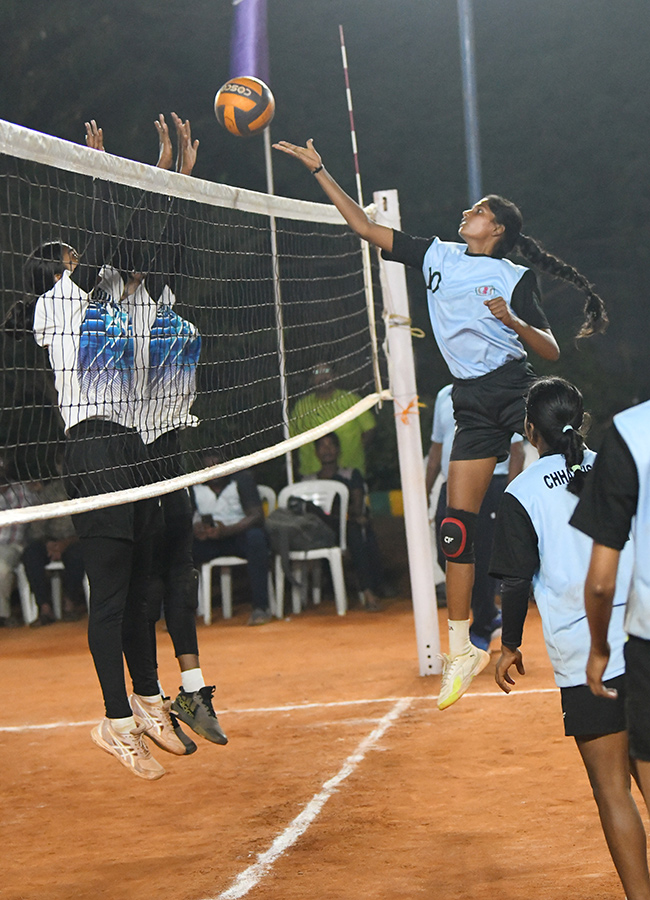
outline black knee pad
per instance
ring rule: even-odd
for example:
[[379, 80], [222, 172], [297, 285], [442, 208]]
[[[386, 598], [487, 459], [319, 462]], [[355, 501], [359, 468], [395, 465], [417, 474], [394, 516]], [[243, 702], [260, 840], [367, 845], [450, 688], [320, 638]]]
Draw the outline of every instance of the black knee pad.
[[477, 514], [447, 507], [446, 515], [441, 524], [440, 533], [440, 543], [442, 551], [448, 561], [465, 564], [474, 564], [474, 535], [476, 526]]

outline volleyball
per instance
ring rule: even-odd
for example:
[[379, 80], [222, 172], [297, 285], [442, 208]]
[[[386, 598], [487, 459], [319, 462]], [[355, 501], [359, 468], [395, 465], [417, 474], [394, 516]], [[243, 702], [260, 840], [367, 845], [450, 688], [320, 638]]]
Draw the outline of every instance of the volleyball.
[[258, 134], [268, 126], [273, 118], [275, 110], [275, 102], [272, 92], [264, 82], [252, 76], [242, 76], [231, 79], [220, 88], [215, 97], [214, 105], [216, 118], [221, 125], [232, 134], [239, 137], [246, 137]]

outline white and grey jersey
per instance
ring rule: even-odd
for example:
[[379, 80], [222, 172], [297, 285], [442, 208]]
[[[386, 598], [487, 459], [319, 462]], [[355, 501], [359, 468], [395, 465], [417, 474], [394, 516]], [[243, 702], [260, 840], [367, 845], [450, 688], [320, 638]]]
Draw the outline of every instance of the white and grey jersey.
[[41, 296], [36, 303], [33, 327], [34, 337], [39, 346], [47, 348], [54, 376], [60, 410], [66, 431], [86, 419], [99, 418], [132, 427], [133, 347], [133, 335], [129, 318], [112, 301], [96, 302], [72, 281], [68, 271], [64, 271], [61, 277], [50, 290]]
[[[591, 555], [592, 540], [568, 524], [579, 499], [566, 489], [571, 477], [562, 454], [548, 454], [533, 463], [508, 486], [505, 497], [512, 497], [518, 506], [503, 504], [497, 525], [497, 534], [491, 569], [504, 576], [523, 577], [532, 574], [533, 591], [542, 621], [545, 641], [558, 686], [566, 687], [584, 684], [590, 637], [584, 602], [584, 585]], [[632, 553], [629, 545], [622, 553], [609, 632], [611, 656], [604, 676], [607, 680], [623, 673], [625, 668], [623, 654], [625, 637], [623, 624], [627, 595], [632, 575]], [[596, 454], [586, 449], [582, 465], [583, 472], [592, 468]], [[500, 559], [495, 559], [497, 545], [501, 546]]]
[[514, 360], [526, 358], [526, 351], [517, 334], [493, 315], [485, 304], [489, 298], [503, 297], [517, 316], [536, 328], [548, 328], [548, 322], [540, 306], [540, 296], [536, 278], [531, 270], [507, 260], [469, 253], [464, 243], [445, 242], [436, 237], [427, 241], [394, 230], [393, 252], [383, 252], [384, 258], [421, 268], [427, 288], [428, 308], [434, 336], [453, 376], [459, 379], [470, 379], [482, 376]]
[[169, 287], [165, 285], [157, 302], [148, 293], [145, 282], [140, 283], [132, 292], [126, 291], [120, 272], [107, 266], [101, 270], [99, 283], [94, 293], [111, 298], [131, 324], [133, 347], [132, 401], [130, 424], [137, 428], [144, 443], [148, 445], [167, 432], [197, 426], [200, 420], [189, 412], [196, 397], [196, 373], [201, 347], [201, 338], [196, 326], [179, 316], [173, 309], [176, 298]]

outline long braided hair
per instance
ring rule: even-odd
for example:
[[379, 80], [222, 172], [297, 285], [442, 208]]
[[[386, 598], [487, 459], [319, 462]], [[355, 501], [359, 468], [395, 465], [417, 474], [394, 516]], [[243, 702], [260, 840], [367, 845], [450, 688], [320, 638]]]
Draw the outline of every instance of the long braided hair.
[[584, 310], [585, 319], [576, 337], [583, 338], [606, 330], [608, 322], [604, 301], [594, 290], [588, 279], [574, 268], [556, 256], [546, 251], [536, 240], [521, 233], [523, 221], [520, 211], [514, 203], [498, 195], [490, 194], [485, 198], [498, 224], [504, 225], [504, 233], [491, 254], [497, 258], [502, 258], [514, 250], [530, 263], [553, 277], [566, 281], [586, 295]]
[[533, 383], [526, 398], [526, 418], [542, 436], [551, 451], [560, 453], [564, 456], [570, 479], [566, 489], [576, 495], [580, 494], [584, 485], [585, 473], [581, 467], [583, 461], [585, 445], [581, 429], [584, 417], [583, 397], [578, 388], [570, 382], [560, 377], [543, 377]]

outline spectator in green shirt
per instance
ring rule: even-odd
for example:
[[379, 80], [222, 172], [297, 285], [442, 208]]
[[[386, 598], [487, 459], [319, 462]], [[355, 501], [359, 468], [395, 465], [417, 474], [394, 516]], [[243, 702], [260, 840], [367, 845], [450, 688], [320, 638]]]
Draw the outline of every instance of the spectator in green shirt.
[[[362, 399], [358, 394], [337, 388], [332, 364], [323, 362], [315, 366], [312, 371], [313, 392], [299, 399], [295, 404], [291, 412], [289, 427], [291, 436], [297, 435], [326, 422], [349, 409]], [[340, 443], [339, 465], [343, 468], [358, 469], [365, 478], [366, 472], [365, 452], [374, 434], [375, 424], [374, 414], [369, 409], [351, 421], [334, 430]], [[298, 453], [298, 464], [301, 477], [313, 476], [319, 471], [321, 466], [315, 451], [315, 444], [311, 442], [300, 447]]]

